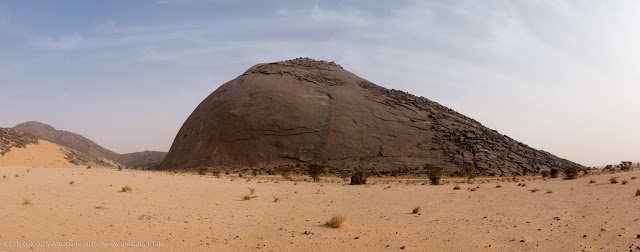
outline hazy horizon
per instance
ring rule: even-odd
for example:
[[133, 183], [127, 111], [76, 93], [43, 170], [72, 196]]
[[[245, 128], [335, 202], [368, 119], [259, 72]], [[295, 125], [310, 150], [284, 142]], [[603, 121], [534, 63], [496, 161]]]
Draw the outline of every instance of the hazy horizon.
[[0, 41], [4, 44], [0, 54], [0, 97], [5, 105], [0, 107], [0, 127], [11, 127], [27, 121], [38, 121], [60, 129], [80, 134], [115, 152], [124, 153], [148, 150], [168, 151], [180, 127], [199, 103], [219, 86], [233, 79], [255, 64], [305, 57], [336, 62], [349, 71], [384, 87], [426, 97], [472, 118], [486, 126], [532, 147], [587, 166], [611, 164], [625, 160], [640, 161], [639, 147], [640, 135], [634, 128], [640, 121], [634, 114], [640, 106], [640, 75], [634, 69], [640, 62], [640, 35], [636, 28], [640, 23], [640, 2], [627, 1], [589, 2], [559, 1], [515, 2], [507, 1], [346, 1], [290, 1], [256, 2], [191, 0], [166, 0], [162, 1], [54, 2], [0, 2]]

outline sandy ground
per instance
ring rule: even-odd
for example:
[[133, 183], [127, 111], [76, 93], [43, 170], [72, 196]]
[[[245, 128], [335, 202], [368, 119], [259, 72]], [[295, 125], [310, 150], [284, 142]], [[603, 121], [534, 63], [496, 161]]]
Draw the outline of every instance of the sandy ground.
[[5, 156], [0, 156], [0, 167], [17, 166], [44, 167], [79, 167], [68, 162], [65, 158], [65, 148], [55, 144], [44, 140], [39, 140], [39, 144], [30, 144], [23, 148], [11, 148], [11, 150], [3, 155]]
[[[434, 186], [370, 180], [369, 186], [349, 186], [345, 183], [275, 182], [263, 178], [250, 180], [191, 175], [129, 170], [69, 168], [65, 169], [12, 167], [0, 167], [0, 180], [0, 251], [39, 250], [62, 250], [65, 245], [71, 250], [110, 251], [114, 250], [173, 251], [400, 251], [404, 245], [404, 251], [626, 251], [640, 249], [640, 198], [634, 195], [640, 186], [639, 172], [609, 174], [564, 181], [559, 179], [518, 182], [495, 182], [471, 185], [461, 184], [462, 190], [453, 190], [453, 184]], [[334, 214], [346, 215], [348, 226], [332, 230], [323, 224]], [[612, 184], [607, 180], [613, 176], [628, 180], [627, 184]], [[246, 202], [240, 198], [249, 193], [248, 187], [255, 188], [255, 196]], [[132, 186], [133, 192], [120, 192], [124, 185]], [[411, 213], [416, 205], [422, 208], [420, 215]], [[32, 205], [22, 205], [25, 198], [31, 199]], [[467, 187], [478, 187], [477, 191], [468, 191]], [[22, 248], [17, 243], [32, 243]], [[140, 242], [154, 242], [145, 247]], [[525, 188], [516, 185], [526, 183]]]

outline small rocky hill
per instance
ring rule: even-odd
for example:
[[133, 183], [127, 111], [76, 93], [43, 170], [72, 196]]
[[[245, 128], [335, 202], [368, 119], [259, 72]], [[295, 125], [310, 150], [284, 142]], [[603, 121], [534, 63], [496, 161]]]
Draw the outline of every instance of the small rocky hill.
[[[60, 146], [32, 135], [15, 129], [7, 128], [0, 128], [0, 166], [7, 165], [57, 167], [96, 166], [108, 167], [113, 165], [113, 161], [103, 158], [96, 158], [62, 146]], [[20, 152], [20, 154], [14, 156], [14, 152]]]
[[160, 164], [166, 154], [163, 152], [148, 151], [125, 154], [119, 154], [105, 148], [81, 135], [63, 130], [57, 130], [52, 126], [42, 123], [34, 121], [30, 121], [15, 126], [14, 129], [20, 130], [54, 143], [67, 147], [76, 151], [98, 159], [105, 158], [129, 167], [146, 167]]
[[299, 163], [322, 162], [334, 167], [376, 167], [380, 170], [391, 170], [422, 166], [428, 163], [440, 165], [449, 173], [457, 172], [461, 167], [472, 166], [481, 174], [505, 174], [520, 173], [526, 170], [534, 173], [556, 167], [583, 166], [529, 146], [484, 126], [479, 122], [424, 97], [420, 97], [396, 90], [384, 88], [345, 70], [336, 63], [303, 58], [293, 60], [255, 65], [237, 78], [222, 85], [203, 101], [188, 118], [178, 133], [170, 150], [160, 167], [168, 169], [196, 167], [201, 165], [227, 167], [237, 166], [252, 167], [269, 167]]

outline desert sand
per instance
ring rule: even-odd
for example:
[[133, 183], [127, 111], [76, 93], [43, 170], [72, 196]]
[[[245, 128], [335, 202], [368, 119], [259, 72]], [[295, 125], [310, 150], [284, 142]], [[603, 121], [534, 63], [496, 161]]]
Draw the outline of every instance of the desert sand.
[[67, 149], [56, 144], [41, 139], [38, 144], [30, 144], [22, 148], [13, 148], [2, 156], [0, 158], [0, 167], [19, 166], [46, 167], [50, 168], [55, 167], [81, 167], [70, 163], [65, 159], [66, 155]]
[[[352, 186], [337, 178], [325, 178], [320, 183], [283, 181], [280, 177], [259, 176], [248, 181], [235, 175], [217, 177], [205, 175], [99, 168], [46, 168], [2, 167], [0, 171], [0, 196], [0, 251], [15, 251], [45, 248], [49, 250], [91, 250], [99, 251], [120, 249], [116, 245], [144, 251], [399, 251], [403, 248], [408, 251], [627, 251], [640, 245], [640, 202], [634, 191], [640, 187], [640, 180], [631, 178], [640, 175], [639, 171], [583, 177], [575, 180], [549, 179], [514, 182], [496, 181], [482, 183], [482, 178], [475, 179], [475, 184], [459, 184], [462, 190], [453, 190], [453, 181], [437, 186], [387, 179], [370, 179], [368, 185]], [[346, 224], [336, 230], [323, 225], [334, 214], [346, 215]], [[242, 200], [243, 196], [249, 194], [249, 188], [255, 188], [255, 195], [249, 200]], [[618, 181], [629, 180], [626, 184], [608, 182], [610, 177], [618, 177]], [[125, 184], [132, 188], [132, 192], [121, 192]], [[411, 214], [414, 207], [421, 207], [420, 214]], [[137, 242], [149, 242], [147, 247]], [[23, 204], [26, 198], [31, 204]]]

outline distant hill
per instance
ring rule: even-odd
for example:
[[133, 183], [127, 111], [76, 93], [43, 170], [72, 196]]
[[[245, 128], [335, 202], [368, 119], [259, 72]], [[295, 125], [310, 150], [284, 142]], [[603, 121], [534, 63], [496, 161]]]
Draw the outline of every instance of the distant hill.
[[106, 167], [115, 165], [114, 162], [105, 158], [95, 158], [72, 149], [55, 144], [32, 135], [15, 129], [0, 128], [0, 167], [13, 166], [48, 167], [57, 167], [55, 168], [70, 167], [101, 166]]
[[81, 135], [75, 133], [62, 130], [57, 130], [52, 126], [42, 123], [34, 121], [30, 121], [15, 126], [14, 129], [26, 132], [43, 139], [72, 149], [95, 158], [105, 158], [129, 167], [147, 167], [160, 164], [164, 158], [166, 154], [165, 152], [151, 151], [137, 152], [125, 154], [119, 154], [105, 148]]

